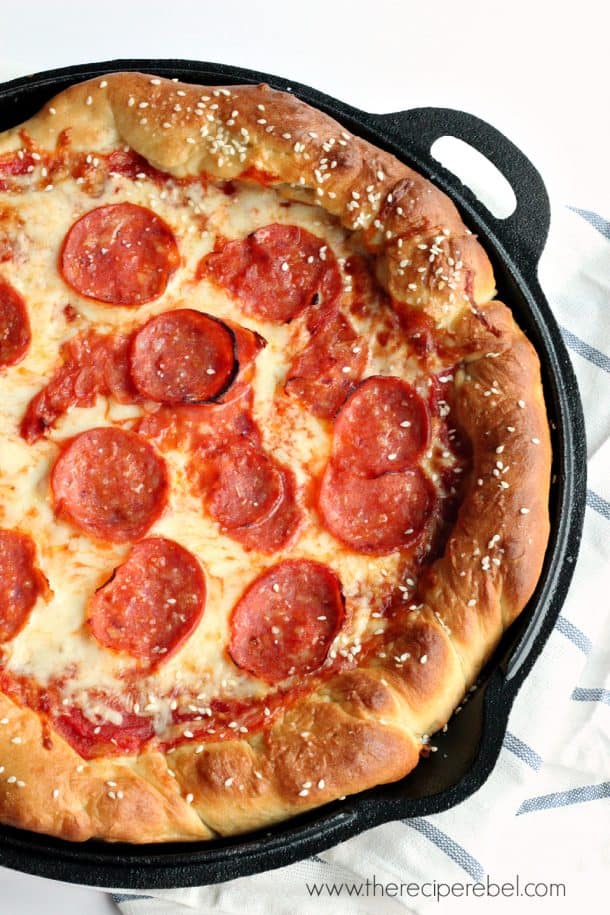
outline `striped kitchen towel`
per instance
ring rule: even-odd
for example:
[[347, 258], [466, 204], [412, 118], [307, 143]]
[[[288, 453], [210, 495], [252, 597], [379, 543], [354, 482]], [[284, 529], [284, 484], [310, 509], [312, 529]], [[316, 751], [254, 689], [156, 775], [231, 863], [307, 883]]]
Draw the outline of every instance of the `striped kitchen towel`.
[[[202, 888], [113, 895], [123, 915], [186, 915], [190, 911], [222, 915], [297, 915], [325, 912], [335, 915], [367, 913], [481, 912], [491, 897], [512, 912], [529, 911], [527, 895], [536, 895], [534, 912], [575, 912], [580, 904], [603, 898], [602, 874], [610, 872], [610, 334], [610, 222], [595, 213], [579, 207], [555, 207], [548, 244], [541, 265], [541, 282], [561, 328], [578, 376], [587, 424], [588, 464], [587, 508], [582, 546], [571, 589], [550, 639], [515, 701], [501, 755], [491, 777], [476, 794], [452, 810], [434, 816], [382, 825], [315, 857], [285, 868]], [[438, 894], [448, 895], [438, 884], [484, 884], [487, 895], [482, 898], [456, 890], [440, 904], [433, 894], [436, 881]], [[493, 887], [515, 886], [501, 895]], [[515, 905], [516, 891], [522, 900]]]

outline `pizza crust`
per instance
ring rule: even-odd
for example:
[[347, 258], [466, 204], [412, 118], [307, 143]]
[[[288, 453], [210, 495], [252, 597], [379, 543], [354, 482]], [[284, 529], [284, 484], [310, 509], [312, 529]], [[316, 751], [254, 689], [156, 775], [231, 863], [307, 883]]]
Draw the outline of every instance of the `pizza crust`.
[[315, 202], [357, 234], [376, 259], [378, 278], [397, 303], [423, 311], [444, 334], [448, 346], [466, 354], [454, 380], [453, 409], [474, 450], [471, 481], [443, 556], [424, 573], [423, 604], [399, 618], [382, 659], [365, 659], [357, 670], [337, 675], [313, 694], [297, 701], [265, 732], [202, 746], [182, 745], [172, 753], [95, 759], [85, 763], [57, 733], [44, 742], [40, 716], [0, 695], [4, 725], [0, 725], [0, 753], [7, 774], [0, 777], [0, 819], [9, 824], [77, 841], [93, 837], [137, 843], [203, 839], [263, 827], [346, 794], [404, 777], [416, 765], [428, 735], [445, 724], [507, 628], [528, 602], [540, 573], [549, 530], [548, 504], [551, 452], [538, 358], [505, 305], [493, 300], [495, 284], [489, 259], [448, 198], [396, 158], [349, 134], [335, 121], [292, 96], [263, 86], [205, 88], [124, 72], [70, 87], [24, 125], [0, 136], [0, 152], [20, 148], [22, 128], [43, 148], [53, 149], [67, 130], [73, 150], [105, 152], [126, 143], [156, 167], [179, 178], [204, 172], [216, 178], [263, 181], [291, 199]]
[[43, 722], [36, 712], [18, 706], [0, 693], [0, 757], [4, 764], [0, 782], [0, 818], [7, 824], [76, 841], [92, 838], [139, 843], [209, 838], [213, 835], [181, 794], [179, 784], [170, 775], [165, 758], [157, 753], [119, 760], [113, 758], [84, 761], [57, 733], [45, 734]]

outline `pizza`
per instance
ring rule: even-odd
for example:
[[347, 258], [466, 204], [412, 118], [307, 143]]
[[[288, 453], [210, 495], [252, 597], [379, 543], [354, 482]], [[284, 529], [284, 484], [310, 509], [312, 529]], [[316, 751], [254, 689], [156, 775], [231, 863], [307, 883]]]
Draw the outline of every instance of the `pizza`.
[[206, 88], [138, 73], [120, 73], [70, 87], [24, 124], [0, 135], [0, 821], [77, 842], [93, 838], [134, 843], [200, 840], [255, 830], [375, 785], [401, 779], [435, 749], [432, 735], [446, 724], [537, 584], [548, 536], [550, 441], [537, 354], [496, 294], [491, 262], [448, 198], [413, 170], [292, 95], [261, 84]]

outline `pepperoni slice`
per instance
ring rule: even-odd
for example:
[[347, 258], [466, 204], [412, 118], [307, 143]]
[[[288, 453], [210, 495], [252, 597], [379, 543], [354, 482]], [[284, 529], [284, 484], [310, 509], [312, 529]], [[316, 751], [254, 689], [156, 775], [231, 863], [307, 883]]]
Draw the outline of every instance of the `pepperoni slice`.
[[297, 490], [294, 475], [285, 468], [279, 468], [279, 480], [281, 484], [281, 493], [269, 512], [251, 524], [232, 529], [228, 532], [231, 537], [238, 542], [247, 550], [252, 550], [271, 555], [288, 545], [298, 531], [302, 516], [297, 499]]
[[228, 530], [255, 523], [274, 509], [284, 495], [284, 486], [281, 472], [267, 456], [260, 450], [247, 443], [236, 444], [224, 451], [214, 462], [214, 480], [208, 492], [207, 501], [208, 510], [212, 516], [224, 529]]
[[327, 468], [323, 477], [318, 506], [325, 527], [340, 541], [359, 552], [381, 555], [413, 545], [422, 533], [434, 510], [434, 492], [432, 486], [419, 468], [410, 469], [395, 473], [387, 473], [372, 479], [362, 478], [337, 469], [331, 464]]
[[205, 258], [198, 271], [199, 276], [206, 276], [238, 298], [246, 312], [267, 321], [289, 322], [308, 306], [318, 302], [331, 303], [339, 296], [342, 286], [341, 275], [334, 255], [324, 240], [295, 225], [271, 224], [254, 232], [243, 240], [229, 241]]
[[103, 540], [120, 543], [141, 538], [163, 511], [168, 498], [168, 481], [165, 463], [149, 443], [135, 433], [112, 427], [101, 427], [85, 431], [71, 441], [55, 463], [51, 477], [51, 483], [56, 513], [64, 515], [85, 533]]
[[266, 339], [258, 333], [231, 321], [222, 322], [233, 331], [236, 343], [237, 360], [239, 364], [239, 378], [242, 379], [245, 371], [251, 367], [259, 353], [266, 347], [267, 343]]
[[152, 318], [135, 334], [130, 357], [132, 378], [139, 392], [149, 399], [168, 404], [195, 403], [213, 400], [225, 391], [234, 379], [238, 368], [235, 337], [231, 329], [215, 318], [192, 309], [178, 309]]
[[0, 156], [0, 178], [26, 175], [35, 164], [30, 150], [21, 150], [17, 152], [9, 152]]
[[212, 440], [200, 441], [199, 447], [191, 459], [189, 469], [203, 491], [204, 502], [211, 516], [219, 523], [222, 530], [246, 549], [271, 554], [287, 545], [296, 533], [301, 521], [301, 511], [298, 503], [296, 481], [291, 471], [277, 463], [263, 452], [255, 429], [250, 437], [231, 437], [229, 429], [225, 429], [226, 441], [216, 437]]
[[17, 363], [23, 359], [29, 347], [31, 340], [30, 327], [26, 304], [23, 298], [7, 281], [0, 277], [0, 368]]
[[284, 561], [268, 569], [250, 585], [234, 608], [230, 620], [230, 634], [229, 653], [236, 665], [268, 683], [275, 683], [293, 675], [302, 676], [319, 668], [325, 659], [331, 644], [341, 627], [344, 617], [344, 606], [340, 581], [331, 569], [320, 563], [304, 559]]
[[[260, 435], [252, 419], [252, 406], [253, 400], [252, 389], [248, 386], [237, 386], [238, 390], [231, 389], [232, 396], [224, 402], [208, 404], [168, 407], [162, 406], [152, 413], [145, 415], [137, 424], [138, 433], [153, 441], [163, 451], [175, 449], [181, 449], [197, 451], [200, 447], [205, 454], [235, 439], [248, 439], [258, 443]], [[197, 461], [199, 455], [195, 452], [193, 474], [198, 476]]]
[[145, 177], [153, 180], [155, 183], [160, 184], [168, 180], [169, 176], [157, 170], [142, 156], [132, 150], [127, 150], [121, 148], [111, 152], [106, 158], [107, 166], [111, 175], [119, 175], [135, 181], [139, 178]]
[[[155, 735], [154, 720], [151, 716], [140, 716], [119, 707], [115, 709], [121, 717], [121, 723], [117, 724], [101, 717], [89, 718], [77, 706], [67, 707], [62, 705], [60, 713], [53, 718], [54, 726], [78, 753], [83, 759], [91, 759], [99, 756], [124, 755], [138, 752]], [[101, 701], [112, 707], [119, 704], [113, 702], [107, 697], [100, 697]]]
[[81, 295], [109, 304], [136, 306], [151, 301], [163, 293], [170, 277], [179, 264], [179, 253], [173, 233], [163, 220], [149, 209], [129, 203], [120, 203], [100, 207], [88, 212], [74, 223], [64, 239], [59, 266], [65, 282]]
[[376, 477], [389, 471], [399, 471], [407, 468], [422, 454], [427, 445], [429, 436], [429, 422], [426, 404], [413, 388], [399, 378], [386, 376], [374, 376], [365, 380], [346, 402], [336, 419], [334, 434], [333, 453], [335, 463], [342, 466], [359, 475]]
[[367, 347], [357, 334], [350, 322], [338, 311], [312, 337], [308, 345], [293, 361], [288, 373], [285, 389], [289, 395], [294, 396], [311, 409], [314, 414], [322, 418], [332, 418], [358, 383], [366, 365]]
[[31, 537], [13, 530], [0, 530], [0, 642], [5, 642], [13, 638], [24, 626], [39, 595], [47, 590], [47, 581], [35, 565], [35, 547]]
[[31, 443], [39, 439], [72, 406], [92, 406], [97, 395], [112, 396], [120, 402], [125, 403], [137, 399], [137, 393], [130, 378], [128, 357], [129, 337], [118, 334], [99, 334], [93, 330], [72, 337], [62, 348], [63, 364], [56, 370], [48, 384], [30, 401], [20, 427], [20, 433], [25, 440]]
[[110, 580], [96, 592], [89, 602], [87, 622], [93, 635], [102, 645], [113, 650], [124, 652], [148, 665], [156, 666], [176, 652], [196, 627], [204, 611], [206, 592], [205, 576], [197, 559], [179, 544], [163, 538], [149, 538], [133, 547], [126, 561], [115, 570]]

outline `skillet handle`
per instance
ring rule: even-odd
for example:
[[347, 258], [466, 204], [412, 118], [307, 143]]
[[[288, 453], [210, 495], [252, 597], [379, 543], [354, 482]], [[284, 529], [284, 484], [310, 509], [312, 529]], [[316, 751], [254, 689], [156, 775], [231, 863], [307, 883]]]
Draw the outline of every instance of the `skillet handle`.
[[[547, 238], [550, 222], [550, 207], [548, 195], [542, 178], [530, 161], [509, 139], [485, 121], [471, 114], [457, 110], [441, 108], [417, 108], [378, 116], [384, 127], [400, 139], [407, 140], [409, 147], [426, 167], [447, 190], [467, 199], [472, 208], [481, 214], [486, 224], [492, 227], [497, 237], [526, 276], [536, 279], [538, 263]], [[515, 194], [517, 205], [513, 214], [505, 219], [495, 218], [458, 179], [429, 154], [432, 144], [442, 136], [453, 136], [467, 143], [490, 160], [509, 182]]]

